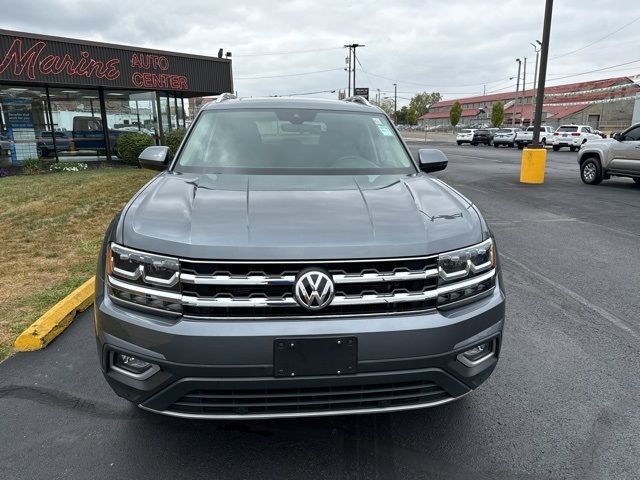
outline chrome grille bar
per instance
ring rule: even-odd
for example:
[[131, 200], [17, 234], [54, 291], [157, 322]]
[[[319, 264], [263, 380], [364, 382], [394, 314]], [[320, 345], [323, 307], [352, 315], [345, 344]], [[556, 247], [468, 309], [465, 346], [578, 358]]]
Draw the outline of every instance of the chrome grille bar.
[[[285, 307], [294, 307], [298, 305], [293, 297], [271, 298], [262, 297], [248, 298], [204, 298], [168, 292], [126, 283], [109, 276], [108, 281], [111, 286], [135, 294], [152, 295], [165, 300], [178, 301], [187, 306], [200, 307], [218, 307], [222, 308], [235, 307], [268, 307], [272, 306]], [[495, 276], [497, 270], [491, 269], [490, 271], [463, 281], [457, 282], [422, 292], [410, 293], [398, 293], [387, 295], [368, 294], [357, 296], [336, 295], [330, 305], [335, 306], [377, 304], [411, 302], [427, 300], [436, 298], [440, 295], [471, 287], [488, 280]]]
[[[271, 276], [259, 275], [251, 275], [246, 277], [226, 275], [197, 275], [186, 273], [181, 273], [180, 280], [185, 283], [200, 285], [238, 285], [242, 286], [253, 285], [294, 285], [296, 278], [294, 275]], [[380, 282], [392, 282], [418, 280], [422, 280], [435, 277], [439, 274], [437, 269], [430, 269], [423, 271], [401, 271], [387, 274], [383, 273], [365, 273], [358, 275], [336, 274], [332, 275], [334, 283], [339, 284], [371, 283]]]

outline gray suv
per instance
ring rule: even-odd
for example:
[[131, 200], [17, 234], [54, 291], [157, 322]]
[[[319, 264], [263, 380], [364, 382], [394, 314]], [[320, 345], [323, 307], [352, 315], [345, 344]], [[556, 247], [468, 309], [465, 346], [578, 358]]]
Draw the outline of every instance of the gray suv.
[[177, 417], [237, 419], [330, 415], [405, 410], [439, 405], [456, 400], [479, 386], [494, 371], [500, 352], [505, 311], [505, 299], [496, 246], [492, 234], [476, 207], [448, 185], [424, 173], [445, 169], [448, 159], [438, 150], [420, 150], [415, 160], [385, 113], [357, 96], [346, 101], [271, 99], [236, 99], [226, 95], [201, 110], [174, 158], [169, 160], [167, 147], [150, 147], [140, 155], [141, 165], [163, 171], [137, 193], [108, 227], [98, 264], [95, 301], [95, 326], [102, 371], [114, 392], [144, 409]]
[[601, 183], [605, 179], [609, 179], [613, 176], [632, 178], [636, 183], [640, 184], [640, 124], [636, 124], [621, 133], [616, 133], [613, 138], [595, 140], [591, 140], [582, 145], [579, 151], [577, 160], [580, 167], [581, 178], [584, 183], [594, 185]]

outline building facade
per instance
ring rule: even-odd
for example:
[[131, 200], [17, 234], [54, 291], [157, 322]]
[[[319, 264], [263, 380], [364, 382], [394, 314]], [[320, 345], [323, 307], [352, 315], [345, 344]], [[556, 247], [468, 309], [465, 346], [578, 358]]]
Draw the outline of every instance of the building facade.
[[[634, 77], [618, 77], [608, 79], [546, 87], [542, 116], [544, 124], [556, 127], [562, 124], [586, 124], [603, 131], [619, 131], [629, 126], [632, 122], [634, 109], [640, 93], [640, 86]], [[427, 113], [419, 118], [419, 124], [429, 127], [450, 126], [449, 112], [455, 101], [459, 101], [463, 110], [459, 126], [489, 126], [492, 107], [495, 102], [503, 102], [505, 110], [504, 126], [528, 126], [533, 122], [535, 100], [533, 88], [518, 92], [517, 100], [515, 91], [467, 98], [444, 100], [433, 105]]]
[[189, 123], [189, 98], [213, 95], [233, 91], [231, 59], [217, 58], [55, 37], [0, 30], [0, 166], [21, 165], [26, 159], [41, 158], [66, 159], [80, 157], [87, 159], [111, 159], [117, 155], [117, 137], [125, 132], [141, 132], [153, 137], [157, 144], [163, 144], [166, 133], [177, 128], [183, 128]]

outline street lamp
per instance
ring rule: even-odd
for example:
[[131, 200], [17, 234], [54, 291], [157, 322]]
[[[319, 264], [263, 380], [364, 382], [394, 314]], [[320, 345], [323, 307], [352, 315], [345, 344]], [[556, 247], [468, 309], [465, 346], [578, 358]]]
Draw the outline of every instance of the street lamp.
[[539, 40], [535, 40], [536, 43], [530, 42], [536, 54], [535, 68], [534, 72], [533, 91], [532, 106], [533, 104], [532, 111], [532, 121], [535, 117], [535, 110], [537, 99], [536, 95], [537, 79], [539, 55], [542, 44]]
[[518, 63], [517, 86], [514, 101], [512, 116], [512, 128], [516, 127], [515, 126], [515, 120], [517, 103], [519, 90], [520, 75], [521, 69], [521, 61], [518, 57], [516, 60]]

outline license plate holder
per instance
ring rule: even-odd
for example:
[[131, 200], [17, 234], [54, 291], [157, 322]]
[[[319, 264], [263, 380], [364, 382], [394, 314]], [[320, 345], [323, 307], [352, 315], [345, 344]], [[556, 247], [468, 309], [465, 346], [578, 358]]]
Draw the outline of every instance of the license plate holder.
[[324, 337], [275, 339], [274, 344], [274, 372], [276, 377], [288, 377], [354, 374], [357, 370], [357, 337], [351, 336], [343, 336], [341, 337]]

